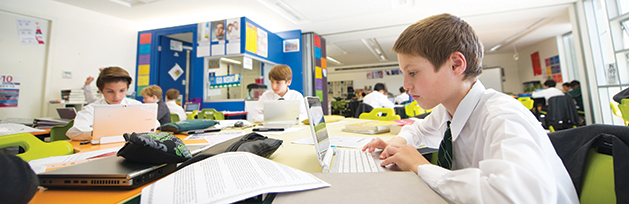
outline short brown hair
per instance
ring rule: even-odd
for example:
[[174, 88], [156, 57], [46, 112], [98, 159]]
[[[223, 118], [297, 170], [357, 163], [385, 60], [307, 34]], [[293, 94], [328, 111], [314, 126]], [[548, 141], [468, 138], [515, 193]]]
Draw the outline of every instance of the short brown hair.
[[96, 84], [99, 90], [103, 89], [106, 83], [109, 83], [122, 81], [127, 83], [127, 87], [128, 89], [132, 81], [132, 79], [127, 71], [121, 68], [116, 66], [111, 66], [113, 67], [107, 67], [102, 70], [99, 75], [97, 79]]
[[166, 96], [167, 100], [174, 100], [179, 98], [179, 94], [180, 92], [176, 89], [172, 88], [170, 89], [166, 92]]
[[426, 58], [435, 68], [436, 73], [439, 69], [447, 60], [450, 55], [455, 52], [461, 52], [465, 57], [467, 64], [464, 79], [469, 79], [479, 76], [482, 72], [482, 61], [484, 54], [483, 46], [472, 27], [459, 17], [448, 14], [440, 14], [423, 19], [411, 25], [402, 32], [396, 41], [392, 50], [397, 53], [401, 54], [414, 55]]
[[276, 65], [270, 70], [269, 75], [269, 79], [275, 80], [278, 81], [285, 80], [283, 81], [288, 81], [292, 79], [292, 71], [290, 67], [286, 65]]
[[162, 98], [162, 90], [159, 86], [155, 85], [150, 85], [150, 86], [143, 88], [140, 93], [141, 95], [156, 96], [160, 101]]

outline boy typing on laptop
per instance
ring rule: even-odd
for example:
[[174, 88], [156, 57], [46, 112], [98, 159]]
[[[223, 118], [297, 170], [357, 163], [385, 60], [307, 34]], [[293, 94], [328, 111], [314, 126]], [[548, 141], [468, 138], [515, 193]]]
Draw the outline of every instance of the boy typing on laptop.
[[[568, 173], [556, 153], [546, 133], [533, 114], [517, 101], [506, 95], [484, 87], [477, 79], [482, 72], [483, 47], [470, 25], [458, 17], [447, 14], [441, 14], [424, 19], [408, 27], [397, 40], [393, 49], [397, 54], [404, 80], [404, 87], [423, 109], [434, 108], [431, 115], [404, 128], [397, 136], [386, 142], [376, 137], [362, 149], [372, 152], [377, 148], [384, 150], [380, 157], [385, 160], [380, 165], [395, 164], [404, 170], [410, 170], [416, 173], [433, 189], [451, 202], [458, 203], [578, 203], [577, 194]], [[432, 147], [439, 147], [438, 160], [439, 166], [431, 165], [415, 148], [421, 145]]]
[[286, 65], [275, 65], [270, 71], [268, 75], [271, 82], [271, 86], [272, 90], [269, 90], [263, 93], [256, 104], [253, 113], [253, 122], [264, 122], [264, 101], [273, 100], [299, 100], [299, 104], [300, 109], [299, 114], [299, 121], [302, 121], [308, 118], [305, 106], [300, 104], [304, 104], [303, 99], [303, 95], [297, 91], [291, 90], [287, 87], [291, 84], [292, 76], [292, 72], [290, 67]]
[[80, 111], [77, 114], [76, 118], [75, 118], [73, 127], [67, 131], [66, 136], [73, 140], [91, 140], [92, 126], [94, 122], [94, 105], [110, 105], [121, 104], [125, 105], [132, 104], [142, 104], [138, 101], [133, 99], [126, 98], [126, 93], [132, 81], [132, 79], [126, 70], [122, 69], [123, 68], [113, 66], [105, 68], [101, 71], [97, 79], [96, 85], [104, 97], [86, 106]]

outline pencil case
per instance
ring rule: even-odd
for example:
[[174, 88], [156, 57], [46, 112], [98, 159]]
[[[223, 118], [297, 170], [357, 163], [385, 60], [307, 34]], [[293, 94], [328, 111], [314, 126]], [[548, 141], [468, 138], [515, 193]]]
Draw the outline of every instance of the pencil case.
[[180, 133], [178, 132], [183, 132], [191, 130], [205, 129], [214, 126], [214, 125], [219, 124], [219, 122], [214, 120], [200, 119], [193, 119], [191, 120], [185, 120], [173, 123], [168, 123], [163, 125], [159, 128], [158, 129], [162, 131]]
[[122, 156], [127, 160], [135, 162], [155, 164], [172, 163], [177, 163], [185, 161], [192, 157], [192, 156], [189, 150], [182, 140], [167, 132], [153, 132], [151, 133], [130, 133], [132, 134], [125, 133], [123, 136], [126, 141], [123, 147], [117, 152], [117, 156]]

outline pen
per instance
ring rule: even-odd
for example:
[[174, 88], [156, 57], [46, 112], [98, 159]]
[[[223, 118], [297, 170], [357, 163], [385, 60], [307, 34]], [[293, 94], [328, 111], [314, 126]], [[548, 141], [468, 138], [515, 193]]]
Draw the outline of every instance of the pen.
[[89, 144], [91, 142], [89, 141], [83, 141], [85, 142], [80, 142], [80, 146], [81, 145]]
[[262, 132], [275, 131], [284, 131], [284, 128], [254, 128], [252, 131]]

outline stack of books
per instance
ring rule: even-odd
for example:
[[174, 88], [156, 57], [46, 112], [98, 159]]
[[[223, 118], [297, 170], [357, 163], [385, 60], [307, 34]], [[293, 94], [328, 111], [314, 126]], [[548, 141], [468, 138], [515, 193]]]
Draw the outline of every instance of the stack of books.
[[35, 118], [33, 127], [41, 129], [50, 129], [55, 126], [58, 125], [65, 125], [71, 120], [66, 119], [52, 118]]
[[368, 121], [370, 122], [365, 122], [345, 125], [345, 128], [342, 128], [342, 131], [349, 132], [361, 133], [366, 134], [375, 134], [389, 132], [392, 124], [393, 125], [397, 124], [397, 122], [393, 121]]
[[86, 103], [85, 94], [84, 95], [84, 90], [80, 89], [70, 89], [68, 90], [61, 90], [62, 98], [62, 99], [66, 101], [66, 103], [75, 103], [79, 104]]

